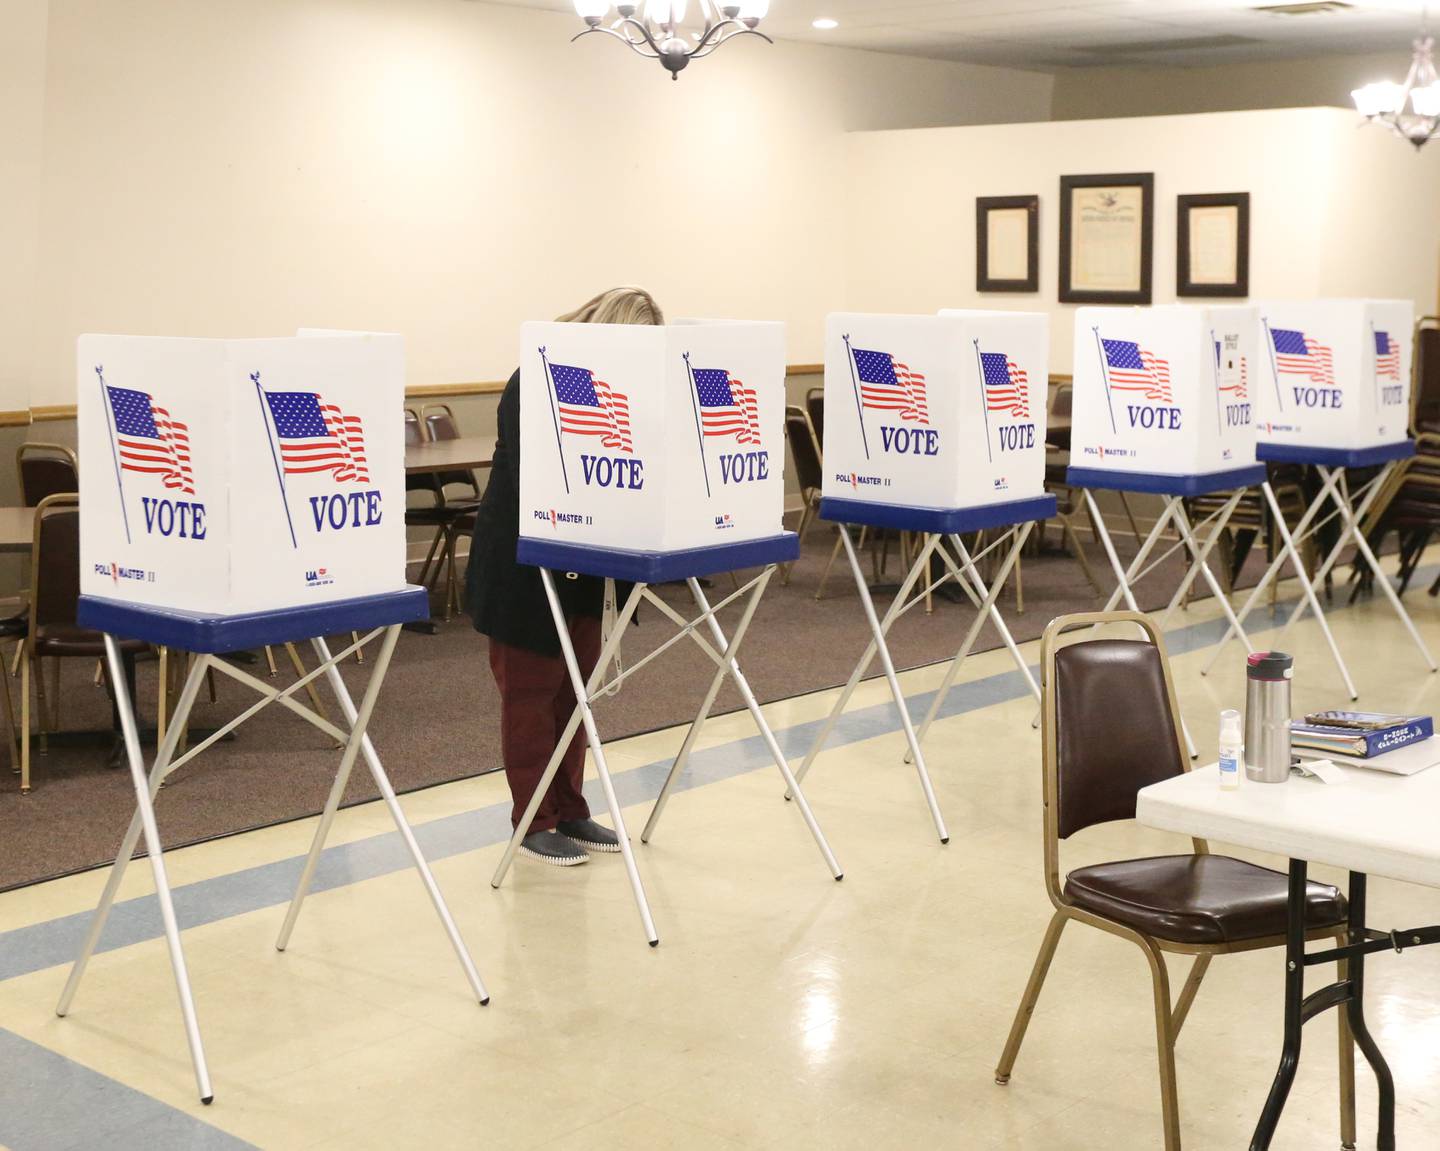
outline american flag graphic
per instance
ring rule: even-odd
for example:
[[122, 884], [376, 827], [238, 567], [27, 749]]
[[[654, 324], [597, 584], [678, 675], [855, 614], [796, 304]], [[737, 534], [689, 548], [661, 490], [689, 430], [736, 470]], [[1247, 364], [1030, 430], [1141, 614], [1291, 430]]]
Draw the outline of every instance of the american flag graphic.
[[1170, 370], [1168, 360], [1153, 353], [1132, 341], [1101, 339], [1108, 373], [1109, 386], [1113, 390], [1144, 392], [1146, 399], [1167, 403], [1173, 402], [1170, 380]]
[[854, 348], [852, 352], [860, 384], [862, 406], [876, 410], [897, 412], [902, 420], [928, 423], [925, 376], [921, 373], [913, 371], [887, 353]]
[[286, 474], [306, 474], [329, 472], [335, 482], [369, 483], [362, 422], [359, 417], [347, 415], [337, 406], [326, 403], [319, 394], [308, 392], [280, 392], [266, 391], [265, 395], [279, 440], [283, 469]]
[[588, 369], [551, 363], [549, 368], [555, 389], [560, 427], [563, 432], [575, 435], [600, 437], [602, 446], [629, 453], [633, 451], [628, 403], [627, 397], [596, 377]]
[[1298, 375], [1319, 385], [1334, 387], [1333, 357], [1331, 348], [1316, 341], [1300, 330], [1271, 329], [1271, 334], [1277, 371], [1281, 374]]
[[145, 392], [105, 385], [114, 416], [120, 465], [123, 470], [160, 476], [165, 487], [191, 495], [195, 494], [187, 424], [172, 418], [168, 410], [155, 404], [153, 398]]
[[1008, 411], [1011, 416], [1018, 419], [1029, 419], [1028, 396], [1028, 374], [1003, 353], [982, 353], [980, 354], [987, 410], [993, 411]]
[[756, 391], [730, 376], [725, 369], [694, 369], [693, 374], [700, 407], [700, 415], [704, 436], [733, 436], [738, 444], [760, 444], [760, 436]]
[[1374, 333], [1376, 358], [1375, 362], [1376, 378], [1387, 377], [1398, 382], [1400, 378], [1400, 351], [1398, 343], [1384, 331], [1376, 330]]
[[[1222, 382], [1217, 385], [1220, 392], [1225, 393], [1233, 393], [1233, 398], [1237, 400], [1245, 400], [1248, 396], [1248, 369], [1246, 356], [1238, 356], [1239, 362], [1239, 373], [1237, 382], [1227, 384]], [[1216, 364], [1218, 370], [1222, 363], [1222, 345], [1218, 339], [1215, 343]]]

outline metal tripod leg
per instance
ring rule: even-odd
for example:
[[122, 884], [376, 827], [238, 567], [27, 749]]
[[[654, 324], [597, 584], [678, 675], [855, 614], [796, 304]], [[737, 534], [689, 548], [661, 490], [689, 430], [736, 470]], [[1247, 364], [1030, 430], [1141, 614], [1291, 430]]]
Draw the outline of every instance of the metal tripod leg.
[[[161, 843], [144, 768], [137, 727], [119, 649], [113, 636], [106, 634], [104, 638], [107, 661], [120, 720], [146, 848], [151, 867], [198, 1090], [203, 1104], [212, 1103], [213, 1094], [163, 856]], [[197, 678], [193, 686], [187, 681], [186, 689], [191, 703], [199, 682]], [[172, 720], [172, 731], [178, 734], [183, 725]]]
[[341, 761], [314, 834], [303, 870], [276, 941], [277, 951], [285, 949], [299, 913], [309, 889], [327, 837], [354, 765], [400, 632], [400, 625], [394, 625], [387, 628], [356, 719], [342, 754]]
[[[794, 777], [767, 721], [739, 665], [735, 653], [738, 649], [740, 638], [739, 628], [729, 646], [698, 580], [691, 578], [687, 582], [698, 607], [705, 614], [715, 643], [729, 652], [728, 669], [750, 712], [771, 755], [799, 809], [827, 866], [836, 880], [843, 879], [843, 870], [836, 860], [799, 784]], [[660, 804], [658, 799], [641, 841], [647, 841], [659, 816]], [[773, 565], [766, 573], [753, 598], [753, 602], [757, 602], [773, 570]], [[678, 757], [671, 774], [677, 773], [681, 761]], [[750, 613], [748, 609], [742, 625], [747, 624]]]
[[[1237, 624], [1242, 625], [1288, 557], [1298, 578], [1303, 598], [1309, 603], [1352, 700], [1358, 699], [1358, 695], [1316, 595], [1295, 541], [1304, 537], [1309, 525], [1319, 512], [1338, 479], [1337, 473], [1324, 478], [1321, 491], [1306, 510], [1292, 536], [1268, 480], [1261, 485], [1276, 530], [1282, 541], [1282, 548], [1237, 615]], [[1202, 671], [1202, 675], [1208, 675], [1235, 629], [1228, 628], [1211, 658]]]
[[[489, 996], [411, 828], [401, 808], [396, 794], [367, 733], [361, 739], [362, 752], [374, 783], [379, 790], [460, 963], [474, 994], [481, 1005], [489, 1004]], [[327, 667], [326, 678], [339, 704], [341, 712], [352, 730], [358, 719], [356, 707], [324, 639], [316, 636], [311, 642], [317, 657]], [[371, 674], [377, 676], [382, 668], [377, 664]]]
[[[56, 1014], [63, 1017], [68, 1013], [90, 959], [101, 937], [113, 904], [142, 832], [142, 816], [138, 805], [125, 835], [100, 900], [93, 914], [84, 942], [71, 970], [57, 1005]], [[203, 654], [191, 669], [183, 687], [169, 726], [158, 750], [147, 785], [147, 795], [152, 803], [166, 774], [204, 677], [204, 671], [211, 657]]]
[[[1040, 698], [1039, 689], [998, 610], [997, 601], [1033, 525], [1027, 522], [1014, 528], [1014, 541], [991, 585], [987, 588], [957, 533], [950, 537], [962, 560], [966, 574], [984, 597], [957, 653], [950, 665], [917, 732], [917, 742], [922, 744], [975, 641], [987, 616], [992, 620], [1038, 702]], [[959, 581], [961, 573], [949, 556], [942, 548], [941, 553]]]
[[801, 767], [795, 774], [797, 781], [802, 782], [817, 753], [827, 738], [874, 655], [878, 653], [895, 703], [926, 802], [941, 843], [948, 843], [949, 837], [917, 739], [915, 730], [885, 640], [889, 627], [902, 611], [908, 595], [922, 572], [928, 572], [929, 557], [938, 542], [938, 536], [930, 535], [898, 592], [882, 624], [878, 617], [853, 544], [846, 529], [842, 525], [841, 536], [872, 635], [872, 639]]
[[[522, 841], [528, 833], [536, 813], [581, 722], [581, 710], [577, 702], [545, 770], [515, 828], [491, 880], [491, 887], [499, 888]], [[636, 584], [610, 630], [603, 639], [601, 651], [586, 687], [587, 698], [593, 700], [596, 696], [610, 663], [615, 660], [624, 632], [642, 597], [645, 585]], [[562, 616], [561, 631], [568, 640], [568, 629], [564, 626]]]

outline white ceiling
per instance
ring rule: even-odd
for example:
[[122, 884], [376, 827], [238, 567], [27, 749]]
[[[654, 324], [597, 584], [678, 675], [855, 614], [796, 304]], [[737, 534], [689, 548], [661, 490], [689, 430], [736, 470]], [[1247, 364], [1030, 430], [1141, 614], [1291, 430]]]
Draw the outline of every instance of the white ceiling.
[[[1351, 0], [1349, 10], [1298, 16], [1279, 15], [1258, 9], [1277, 0], [936, 0], [883, 4], [857, 0], [773, 0], [762, 30], [781, 38], [963, 61], [1042, 70], [1110, 65], [1191, 66], [1260, 59], [1390, 51], [1403, 61], [1420, 24], [1422, 0]], [[572, 10], [568, 0], [501, 0], [527, 7]], [[839, 20], [839, 29], [816, 32], [809, 25], [817, 16]]]

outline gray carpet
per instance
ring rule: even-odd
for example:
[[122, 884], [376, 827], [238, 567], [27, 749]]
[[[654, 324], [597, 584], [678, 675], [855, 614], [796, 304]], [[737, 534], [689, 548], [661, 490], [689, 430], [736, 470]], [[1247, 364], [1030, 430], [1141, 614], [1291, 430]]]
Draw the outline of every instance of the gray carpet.
[[[403, 633], [370, 731], [397, 791], [411, 790], [499, 769], [498, 699], [487, 665], [485, 642], [462, 616], [435, 635]], [[234, 741], [218, 745], [171, 777], [156, 806], [166, 846], [184, 844], [316, 813], [322, 808], [338, 756], [321, 733], [273, 706], [240, 729]], [[128, 772], [108, 767], [105, 748], [56, 748], [32, 761], [32, 793], [20, 796], [17, 775], [0, 771], [0, 890], [110, 862], [134, 807]], [[758, 612], [742, 655], [747, 677], [762, 702], [833, 686], [845, 680], [868, 639], [857, 596], [842, 559], [833, 571], [825, 600], [813, 595], [835, 536], [822, 524], [811, 532], [790, 586], [781, 588], [777, 575]], [[603, 737], [617, 738], [690, 720], [700, 701], [714, 665], [687, 640], [633, 676], [620, 694], [596, 706]], [[1009, 588], [1001, 604], [1018, 641], [1035, 638], [1056, 614], [1099, 607], [1075, 560], [1055, 549], [1054, 532], [1048, 550], [1023, 562], [1025, 612], [1017, 615]], [[932, 617], [917, 608], [893, 628], [891, 646], [899, 666], [917, 666], [952, 656], [974, 611], [936, 598]], [[91, 683], [91, 661], [64, 660], [61, 728], [108, 730], [111, 712], [105, 692]], [[236, 714], [255, 697], [222, 677], [217, 704], [202, 694], [192, 722], [212, 727]], [[625, 655], [631, 663], [674, 632], [652, 606], [626, 639]], [[1141, 585], [1143, 608], [1163, 605], [1176, 578], [1173, 570]], [[157, 676], [154, 662], [140, 666], [140, 706], [153, 724]], [[359, 764], [344, 799], [348, 805], [375, 797], [373, 785]], [[357, 700], [370, 669], [347, 661], [345, 678]], [[689, 607], [686, 589], [670, 585], [662, 593], [682, 613]], [[728, 682], [716, 706], [716, 714], [742, 706]], [[1092, 565], [1109, 589], [1103, 556], [1090, 544]], [[989, 625], [982, 629], [977, 651], [999, 645]], [[719, 576], [713, 594], [723, 597], [732, 585]], [[1252, 559], [1243, 582], [1253, 582], [1259, 566]], [[898, 562], [891, 551], [889, 578], [897, 578]], [[293, 677], [282, 665], [281, 683]]]

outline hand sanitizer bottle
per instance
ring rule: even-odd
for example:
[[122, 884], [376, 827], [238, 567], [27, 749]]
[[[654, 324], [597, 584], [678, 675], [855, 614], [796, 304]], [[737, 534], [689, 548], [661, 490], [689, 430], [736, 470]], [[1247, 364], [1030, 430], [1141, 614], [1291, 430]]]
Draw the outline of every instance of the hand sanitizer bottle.
[[1240, 712], [1228, 708], [1220, 713], [1219, 760], [1219, 772], [1220, 786], [1222, 790], [1234, 790], [1240, 787], [1240, 765], [1242, 757], [1242, 741]]

